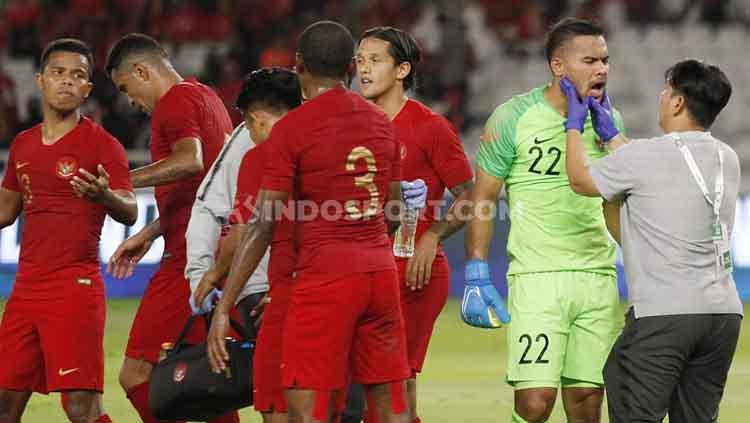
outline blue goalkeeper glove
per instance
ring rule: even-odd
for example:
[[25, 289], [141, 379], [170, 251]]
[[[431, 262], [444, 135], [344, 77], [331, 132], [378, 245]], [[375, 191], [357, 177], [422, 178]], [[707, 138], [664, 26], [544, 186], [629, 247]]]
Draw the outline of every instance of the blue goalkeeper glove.
[[566, 76], [560, 80], [560, 88], [567, 98], [567, 119], [564, 126], [566, 130], [575, 129], [582, 133], [583, 132], [584, 124], [589, 112], [588, 97], [580, 100], [577, 90], [571, 81]]
[[605, 90], [601, 102], [589, 96], [588, 104], [592, 117], [592, 123], [595, 131], [605, 145], [620, 133], [614, 123], [613, 113], [608, 95]]
[[427, 195], [427, 187], [425, 182], [421, 179], [417, 179], [411, 182], [407, 181], [401, 181], [402, 199], [407, 208], [414, 209], [420, 209], [425, 207]]
[[463, 321], [469, 325], [482, 328], [499, 328], [510, 322], [511, 318], [505, 306], [503, 298], [498, 292], [489, 277], [489, 270], [487, 261], [475, 259], [467, 262], [465, 268], [465, 288], [461, 306], [461, 316]]
[[222, 296], [222, 291], [218, 289], [214, 288], [211, 292], [208, 293], [200, 306], [195, 304], [195, 298], [192, 294], [189, 299], [189, 304], [191, 308], [193, 315], [198, 315], [207, 314], [211, 312], [215, 306], [215, 304]]

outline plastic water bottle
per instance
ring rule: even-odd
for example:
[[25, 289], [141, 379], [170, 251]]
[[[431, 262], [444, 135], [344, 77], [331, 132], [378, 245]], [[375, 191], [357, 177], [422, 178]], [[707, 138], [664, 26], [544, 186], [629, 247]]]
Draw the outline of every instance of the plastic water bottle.
[[416, 234], [420, 209], [405, 207], [401, 216], [401, 224], [397, 230], [394, 239], [393, 248], [393, 252], [396, 257], [411, 257], [414, 255]]

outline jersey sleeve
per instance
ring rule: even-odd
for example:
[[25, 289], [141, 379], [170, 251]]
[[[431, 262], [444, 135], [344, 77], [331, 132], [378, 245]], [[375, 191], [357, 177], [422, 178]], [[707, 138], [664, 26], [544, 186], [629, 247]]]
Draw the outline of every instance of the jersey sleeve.
[[427, 129], [431, 135], [432, 146], [429, 150], [429, 159], [432, 167], [436, 172], [443, 183], [450, 189], [456, 186], [471, 180], [473, 175], [471, 167], [460, 140], [456, 132], [450, 123], [444, 118], [440, 116], [431, 121]]
[[120, 190], [133, 191], [129, 173], [129, 166], [127, 154], [122, 144], [113, 137], [102, 130], [103, 135], [100, 141], [102, 148], [100, 151], [101, 163], [105, 170], [109, 175], [109, 185], [112, 190]]
[[512, 100], [500, 106], [495, 110], [486, 123], [477, 154], [477, 167], [490, 174], [500, 179], [505, 179], [510, 172], [513, 163], [517, 154], [514, 140], [515, 136], [515, 127], [519, 117]]
[[11, 191], [20, 192], [20, 188], [18, 182], [16, 171], [15, 152], [15, 141], [11, 146], [7, 163], [6, 164], [6, 171], [2, 183], [2, 187], [6, 189]]
[[623, 199], [637, 186], [639, 173], [638, 169], [642, 166], [647, 157], [640, 153], [641, 147], [638, 142], [630, 142], [599, 160], [591, 164], [590, 173], [599, 193], [608, 201]]
[[298, 146], [294, 144], [295, 139], [287, 135], [287, 132], [283, 126], [285, 122], [278, 122], [272, 130], [269, 139], [264, 142], [268, 143], [268, 152], [261, 189], [289, 193], [293, 191], [294, 179], [297, 170], [298, 162]]
[[243, 224], [247, 222], [253, 213], [251, 208], [254, 202], [251, 196], [250, 180], [251, 176], [250, 173], [248, 155], [246, 154], [241, 163], [237, 179], [237, 187], [233, 203], [234, 205], [233, 209], [229, 217], [229, 224]]
[[180, 92], [169, 96], [169, 104], [165, 107], [160, 108], [160, 124], [162, 133], [170, 149], [178, 141], [185, 138], [201, 138], [200, 121], [201, 114], [198, 105], [188, 96], [186, 92]]

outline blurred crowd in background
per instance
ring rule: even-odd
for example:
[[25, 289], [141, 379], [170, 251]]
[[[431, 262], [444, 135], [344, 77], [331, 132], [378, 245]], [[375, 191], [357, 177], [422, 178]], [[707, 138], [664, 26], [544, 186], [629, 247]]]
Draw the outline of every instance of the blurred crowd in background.
[[[85, 107], [85, 113], [100, 122], [130, 150], [145, 149], [148, 144], [148, 119], [130, 109], [103, 72], [107, 51], [115, 40], [129, 32], [145, 32], [166, 44], [182, 76], [193, 76], [214, 87], [224, 100], [236, 124], [241, 118], [232, 106], [244, 74], [260, 66], [293, 66], [297, 35], [309, 24], [322, 18], [338, 20], [348, 25], [355, 37], [365, 29], [378, 25], [392, 25], [412, 31], [422, 45], [425, 59], [419, 67], [417, 97], [446, 115], [460, 131], [482, 122], [492, 109], [473, 114], [467, 104], [472, 101], [468, 87], [469, 79], [478, 66], [477, 56], [470, 35], [477, 25], [493, 37], [503, 55], [514, 58], [540, 55], [542, 38], [547, 27], [564, 15], [597, 19], [607, 27], [607, 11], [614, 3], [627, 23], [640, 28], [655, 24], [678, 25], [688, 19], [712, 26], [733, 22], [748, 28], [748, 1], [695, 0], [312, 0], [0, 0], [0, 149], [4, 149], [17, 132], [41, 121], [38, 96], [17, 94], [36, 90], [30, 76], [17, 74], [2, 62], [32, 62], [35, 70], [41, 50], [47, 42], [65, 35], [85, 40], [95, 52], [96, 71], [94, 76], [95, 90]], [[478, 19], [466, 19], [468, 9], [474, 11]]]

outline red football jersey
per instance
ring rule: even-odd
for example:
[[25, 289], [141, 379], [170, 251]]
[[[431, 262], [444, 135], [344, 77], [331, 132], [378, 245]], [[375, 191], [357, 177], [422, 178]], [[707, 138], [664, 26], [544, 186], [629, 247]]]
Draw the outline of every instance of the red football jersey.
[[[229, 224], [246, 223], [252, 216], [263, 176], [265, 164], [268, 156], [269, 145], [268, 140], [250, 149], [244, 156], [239, 169], [237, 187], [234, 203], [235, 207], [229, 219]], [[281, 218], [277, 223], [271, 245], [268, 272], [268, 278], [271, 283], [280, 280], [286, 280], [290, 279], [296, 265], [296, 253], [293, 240], [293, 235], [294, 226], [287, 214], [283, 214]]]
[[299, 272], [336, 275], [395, 269], [385, 222], [383, 207], [390, 183], [401, 179], [399, 150], [393, 125], [384, 113], [355, 93], [342, 88], [335, 88], [321, 94], [291, 111], [274, 126], [269, 141], [270, 153], [266, 161], [265, 173], [261, 188], [267, 190], [294, 193], [297, 202], [295, 224], [299, 256], [297, 266]]
[[[211, 88], [191, 79], [182, 81], [171, 88], [157, 103], [151, 119], [151, 155], [154, 162], [164, 159], [171, 154], [173, 145], [181, 139], [193, 137], [201, 140], [204, 169], [208, 170], [220, 152], [226, 138], [233, 130], [230, 118], [222, 101]], [[186, 245], [185, 234], [197, 189], [205, 175], [205, 171], [193, 177], [170, 184], [155, 186], [155, 196], [165, 243], [164, 252], [170, 257], [168, 264], [184, 269], [186, 261]]]
[[[471, 180], [473, 175], [471, 167], [460, 140], [451, 124], [442, 116], [434, 112], [420, 102], [409, 99], [394, 120], [397, 135], [401, 145], [401, 163], [403, 180], [410, 181], [420, 178], [424, 180], [428, 188], [427, 206], [421, 212], [416, 235], [417, 239], [437, 221], [436, 212], [440, 211], [439, 205], [444, 196], [444, 190]], [[437, 255], [444, 255], [443, 250], [439, 247]], [[397, 258], [405, 260], [409, 258]]]
[[54, 278], [56, 273], [63, 270], [72, 272], [82, 277], [98, 274], [100, 267], [98, 252], [100, 233], [106, 212], [103, 206], [76, 196], [70, 182], [81, 167], [93, 175], [98, 175], [97, 165], [101, 163], [110, 176], [110, 189], [132, 191], [129, 175], [127, 154], [121, 144], [105, 130], [84, 116], [77, 126], [52, 145], [43, 145], [41, 124], [18, 134], [11, 145], [7, 169], [2, 184], [4, 188], [21, 193], [23, 226], [16, 287], [21, 287], [24, 283]]

